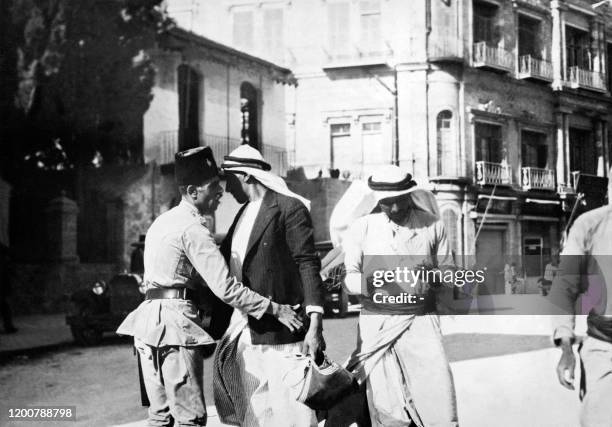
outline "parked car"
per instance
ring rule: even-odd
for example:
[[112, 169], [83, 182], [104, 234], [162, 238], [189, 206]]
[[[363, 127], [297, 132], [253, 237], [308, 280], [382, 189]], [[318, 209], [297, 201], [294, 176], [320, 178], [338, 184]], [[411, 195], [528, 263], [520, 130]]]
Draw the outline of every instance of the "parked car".
[[109, 281], [108, 286], [104, 280], [98, 280], [90, 288], [77, 290], [70, 297], [71, 309], [66, 318], [66, 322], [70, 327], [75, 341], [81, 345], [96, 345], [102, 340], [104, 332], [114, 332], [129, 313], [137, 307], [144, 299], [144, 291], [142, 277], [136, 274], [123, 273], [115, 276]]

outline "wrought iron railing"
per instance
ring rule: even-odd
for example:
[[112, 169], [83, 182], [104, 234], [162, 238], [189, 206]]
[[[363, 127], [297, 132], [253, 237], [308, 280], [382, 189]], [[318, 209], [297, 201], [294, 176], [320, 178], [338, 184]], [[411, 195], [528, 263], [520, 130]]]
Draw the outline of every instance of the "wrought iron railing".
[[477, 185], [506, 185], [511, 183], [510, 169], [507, 164], [480, 161], [476, 161], [475, 181]]
[[154, 140], [154, 144], [158, 147], [159, 153], [158, 160], [161, 165], [170, 164], [174, 162], [174, 158], [175, 154], [178, 150], [178, 130], [169, 130], [167, 131], [162, 131], [155, 134]]
[[364, 65], [371, 64], [386, 63], [392, 59], [394, 52], [387, 41], [380, 43], [372, 43], [348, 46], [342, 48], [336, 47], [322, 49], [327, 57], [325, 68], [341, 67], [355, 65]]
[[569, 69], [569, 81], [572, 88], [582, 88], [606, 92], [606, 84], [604, 74], [599, 72], [591, 71], [583, 69], [577, 66], [571, 66]]
[[473, 66], [478, 67], [488, 66], [489, 67], [510, 71], [514, 69], [514, 58], [511, 52], [509, 52], [500, 47], [494, 46], [489, 46], [485, 41], [473, 44]]
[[555, 174], [553, 170], [533, 167], [523, 167], [521, 170], [521, 178], [523, 190], [537, 189], [542, 190], [555, 190]]
[[[237, 147], [241, 145], [241, 140], [213, 134], [204, 134], [200, 139], [200, 146], [210, 146], [214, 156], [219, 166], [223, 161], [224, 157]], [[162, 165], [174, 163], [174, 156], [178, 149], [178, 130], [160, 131], [154, 137], [158, 149], [159, 155], [157, 161]], [[267, 144], [263, 144], [261, 151], [264, 158], [271, 165], [272, 171], [284, 177], [290, 165], [290, 157], [285, 148]]]
[[519, 78], [537, 78], [548, 81], [552, 81], [553, 77], [553, 72], [552, 65], [550, 62], [534, 58], [530, 55], [524, 55], [519, 58]]

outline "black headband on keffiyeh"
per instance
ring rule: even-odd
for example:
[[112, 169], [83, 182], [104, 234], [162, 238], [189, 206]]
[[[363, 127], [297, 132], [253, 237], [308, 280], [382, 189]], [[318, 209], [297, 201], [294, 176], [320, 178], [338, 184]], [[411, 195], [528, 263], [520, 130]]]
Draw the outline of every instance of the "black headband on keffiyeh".
[[[237, 157], [229, 155], [224, 156], [224, 163], [222, 164], [222, 168], [227, 169], [238, 167], [251, 167], [266, 171], [271, 171], [271, 165], [264, 161], [256, 159], [251, 158]], [[228, 162], [234, 162], [236, 163], [227, 163]]]
[[398, 181], [392, 182], [374, 181], [372, 175], [368, 179], [368, 187], [375, 191], [398, 191], [407, 190], [417, 185], [417, 183], [412, 180], [412, 176], [408, 173], [404, 178]]

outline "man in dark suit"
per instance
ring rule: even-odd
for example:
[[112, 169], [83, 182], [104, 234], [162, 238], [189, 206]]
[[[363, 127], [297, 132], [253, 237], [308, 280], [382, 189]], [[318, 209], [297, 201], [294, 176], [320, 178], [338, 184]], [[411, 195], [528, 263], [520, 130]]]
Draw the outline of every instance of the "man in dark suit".
[[309, 317], [307, 330], [290, 331], [271, 316], [264, 315], [258, 320], [235, 311], [229, 331], [241, 330], [236, 356], [241, 378], [242, 392], [245, 403], [245, 413], [240, 415], [241, 425], [276, 426], [314, 426], [316, 422], [315, 412], [293, 399], [282, 381], [282, 375], [293, 368], [291, 354], [300, 351], [316, 359], [320, 357], [325, 345], [322, 334], [323, 286], [320, 274], [320, 261], [315, 251], [312, 224], [309, 212], [309, 202], [289, 190], [282, 179], [270, 172], [270, 166], [256, 149], [244, 144], [226, 157], [222, 167], [227, 177], [227, 189], [243, 207], [239, 211], [221, 247], [221, 251], [228, 261], [231, 270], [246, 286], [278, 303], [290, 304]]

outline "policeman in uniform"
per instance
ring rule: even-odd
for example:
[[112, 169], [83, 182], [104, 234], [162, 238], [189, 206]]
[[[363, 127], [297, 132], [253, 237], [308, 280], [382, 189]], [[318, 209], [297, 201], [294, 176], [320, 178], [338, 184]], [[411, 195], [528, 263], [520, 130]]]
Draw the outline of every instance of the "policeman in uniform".
[[258, 319], [266, 313], [271, 314], [292, 331], [303, 326], [290, 305], [279, 305], [254, 292], [229, 275], [228, 269], [203, 216], [214, 214], [223, 192], [219, 182], [218, 170], [210, 147], [199, 147], [175, 155], [175, 175], [181, 197], [179, 205], [159, 216], [153, 223], [146, 234], [144, 260], [145, 301], [124, 320], [117, 330], [118, 334], [133, 336], [140, 358], [145, 387], [150, 402], [148, 425], [153, 426], [197, 426], [206, 424], [206, 410], [203, 388], [203, 347], [214, 343], [214, 339], [202, 327], [201, 320], [194, 300], [197, 287], [206, 286], [223, 302], [239, 309]]

